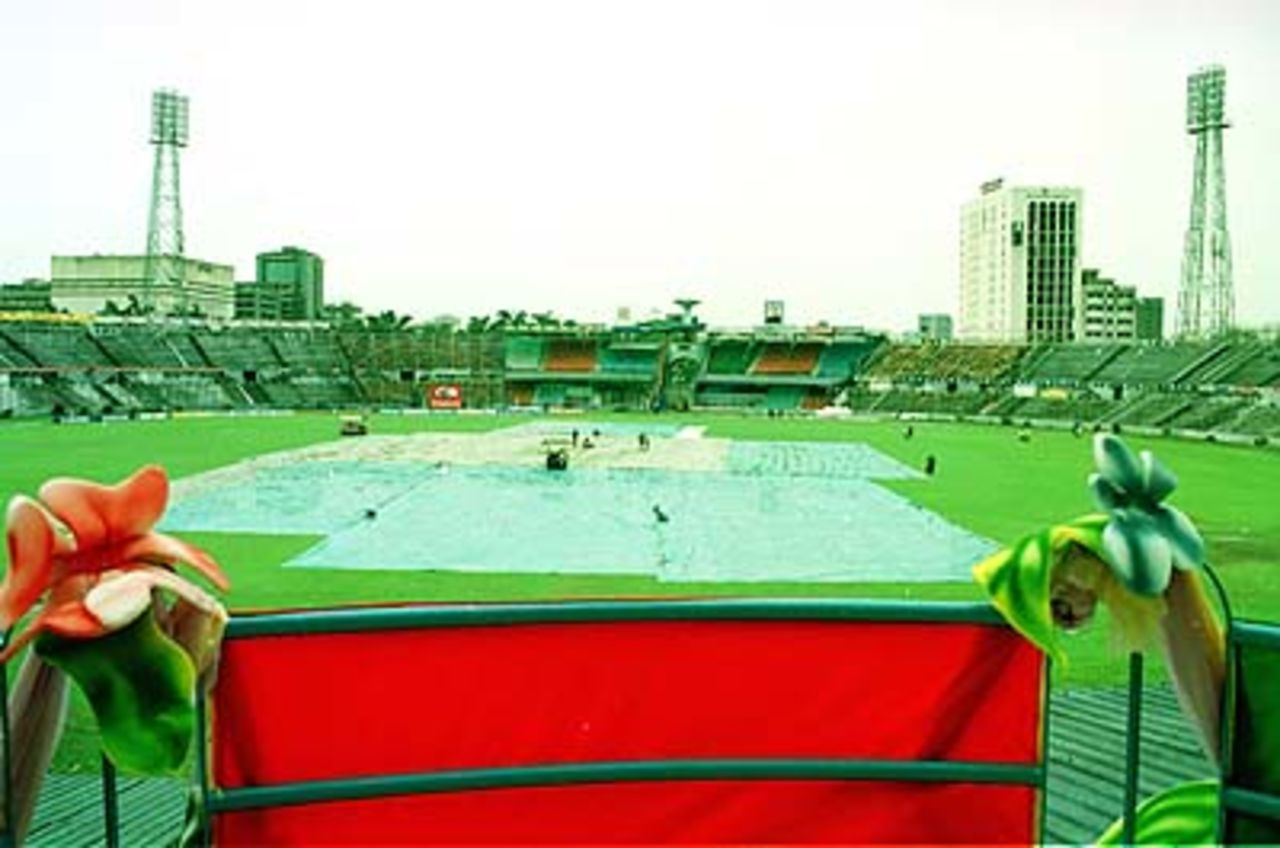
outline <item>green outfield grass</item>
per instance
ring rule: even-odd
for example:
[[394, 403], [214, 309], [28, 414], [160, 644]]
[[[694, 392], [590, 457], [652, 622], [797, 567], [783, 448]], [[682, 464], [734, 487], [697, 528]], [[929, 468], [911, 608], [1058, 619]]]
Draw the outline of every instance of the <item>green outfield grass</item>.
[[[930, 453], [938, 459], [938, 473], [931, 479], [887, 481], [882, 484], [957, 524], [1001, 542], [1092, 509], [1083, 482], [1091, 467], [1090, 439], [1059, 432], [1034, 431], [1029, 442], [1019, 442], [1013, 428], [917, 423], [913, 439], [903, 439], [903, 424], [724, 416], [592, 416], [592, 420], [646, 421], [705, 425], [710, 436], [746, 439], [862, 441], [917, 468]], [[392, 571], [327, 571], [283, 569], [279, 566], [315, 542], [315, 537], [193, 533], [183, 535], [213, 552], [235, 584], [227, 602], [233, 610], [322, 606], [381, 601], [530, 599], [665, 595], [737, 595], [978, 599], [979, 591], [970, 584], [877, 583], [873, 584], [667, 584], [643, 577], [477, 574]], [[337, 419], [334, 415], [304, 414], [273, 418], [189, 418], [170, 421], [56, 426], [45, 423], [0, 423], [0, 492], [32, 492], [49, 476], [74, 475], [107, 481], [121, 478], [142, 463], [158, 462], [177, 478], [259, 454], [336, 438]], [[1256, 449], [1166, 440], [1130, 439], [1135, 448], [1152, 447], [1182, 480], [1171, 500], [1189, 513], [1207, 537], [1211, 558], [1229, 589], [1237, 615], [1280, 620], [1280, 514], [1274, 493], [1280, 486], [1280, 454]], [[1056, 671], [1059, 685], [1084, 686], [1117, 683], [1123, 678], [1124, 662], [1110, 650], [1104, 621], [1070, 640], [1070, 666]], [[374, 433], [491, 429], [531, 420], [528, 416], [381, 416], [373, 420]], [[73, 770], [96, 768], [96, 742], [91, 718], [78, 699], [55, 768]], [[1154, 662], [1153, 680], [1163, 674]]]

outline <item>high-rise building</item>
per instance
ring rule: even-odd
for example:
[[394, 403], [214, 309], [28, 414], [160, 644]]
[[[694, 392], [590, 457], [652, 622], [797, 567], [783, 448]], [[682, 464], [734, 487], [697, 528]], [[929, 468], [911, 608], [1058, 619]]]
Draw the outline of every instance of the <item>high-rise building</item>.
[[320, 256], [297, 247], [285, 246], [279, 250], [261, 253], [256, 256], [256, 281], [236, 283], [236, 317], [240, 319], [302, 320], [318, 320], [323, 312], [324, 263]]
[[950, 314], [936, 313], [934, 314], [919, 314], [917, 330], [920, 339], [935, 341], [950, 341], [953, 337], [953, 322]]
[[1159, 297], [1139, 297], [1137, 303], [1135, 322], [1136, 341], [1158, 343], [1164, 340], [1163, 326], [1164, 300]]
[[1112, 279], [1101, 277], [1098, 269], [1083, 269], [1081, 273], [1081, 286], [1084, 315], [1082, 341], [1134, 340], [1136, 336], [1137, 295], [1134, 287], [1117, 285]]
[[961, 228], [961, 290], [957, 336], [966, 340], [1001, 342], [1073, 341], [1084, 333], [1079, 260], [1082, 228], [1082, 192], [1079, 188], [1006, 186], [1001, 179], [983, 184], [980, 196], [963, 205]]

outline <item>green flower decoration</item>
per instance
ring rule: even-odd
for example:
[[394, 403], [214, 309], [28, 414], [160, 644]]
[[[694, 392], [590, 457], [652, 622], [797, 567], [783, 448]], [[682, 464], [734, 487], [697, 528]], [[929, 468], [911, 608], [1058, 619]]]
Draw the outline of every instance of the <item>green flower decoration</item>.
[[[1141, 803], [1136, 810], [1134, 845], [1214, 846], [1218, 844], [1217, 831], [1220, 786], [1217, 780], [1208, 779], [1183, 783], [1162, 791]], [[1123, 819], [1112, 823], [1094, 843], [1098, 846], [1121, 846], [1125, 844], [1123, 840]]]
[[1161, 503], [1177, 486], [1177, 478], [1148, 450], [1136, 457], [1120, 439], [1110, 434], [1099, 434], [1094, 441], [1094, 455], [1097, 472], [1090, 476], [1088, 483], [1096, 503], [1110, 516], [1102, 537], [1104, 557], [1122, 584], [1135, 594], [1151, 597], [1160, 595], [1168, 585], [1174, 566], [1187, 571], [1199, 569], [1205, 560], [1204, 542], [1191, 521], [1174, 507]]
[[1065, 655], [1060, 645], [1051, 610], [1051, 595], [1054, 564], [1072, 543], [1101, 557], [1101, 536], [1107, 520], [1105, 515], [1092, 514], [1028, 535], [1011, 547], [999, 551], [974, 566], [973, 574], [994, 605], [1015, 629], [1043, 650], [1057, 663], [1065, 663]]

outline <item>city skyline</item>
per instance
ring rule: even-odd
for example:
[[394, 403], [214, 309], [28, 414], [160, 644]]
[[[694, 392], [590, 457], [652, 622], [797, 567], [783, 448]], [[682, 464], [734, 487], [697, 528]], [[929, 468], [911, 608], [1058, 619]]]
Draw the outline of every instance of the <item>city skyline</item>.
[[330, 5], [165, 4], [133, 1], [109, 7], [77, 3], [78, 15], [27, 7], [16, 12], [17, 49], [0, 58], [0, 89], [15, 131], [0, 138], [10, 203], [0, 215], [0, 282], [48, 275], [51, 254], [140, 253], [145, 243], [151, 152], [145, 140], [151, 90], [170, 84], [191, 97], [191, 140], [182, 171], [189, 256], [236, 265], [239, 279], [249, 279], [255, 253], [294, 243], [325, 257], [328, 298], [429, 317], [524, 309], [604, 321], [625, 305], [639, 314], [683, 294], [701, 298], [704, 318], [718, 324], [758, 323], [765, 299], [786, 300], [788, 319], [907, 329], [920, 313], [958, 313], [960, 208], [984, 181], [1079, 186], [1086, 206], [1081, 265], [1175, 304], [1191, 179], [1192, 149], [1182, 128], [1186, 76], [1210, 61], [1225, 65], [1232, 84], [1227, 182], [1240, 324], [1280, 322], [1280, 252], [1266, 226], [1280, 217], [1271, 161], [1280, 146], [1280, 111], [1266, 81], [1280, 77], [1280, 58], [1268, 47], [1280, 33], [1280, 8], [1262, 2], [1145, 4], [1076, 3], [1067, 17], [1035, 4], [918, 2], [887, 10], [864, 4], [576, 4], [365, 5], [358, 15]]

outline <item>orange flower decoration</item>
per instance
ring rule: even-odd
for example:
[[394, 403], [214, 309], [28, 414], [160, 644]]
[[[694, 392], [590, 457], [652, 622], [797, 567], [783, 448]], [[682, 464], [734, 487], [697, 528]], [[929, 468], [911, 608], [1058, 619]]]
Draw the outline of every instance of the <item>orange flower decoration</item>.
[[163, 468], [148, 465], [115, 487], [66, 478], [50, 480], [38, 491], [42, 504], [20, 495], [10, 501], [7, 514], [7, 538], [10, 567], [0, 587], [0, 632], [11, 628], [46, 594], [46, 603], [26, 628], [11, 639], [0, 654], [0, 662], [6, 661], [35, 637], [45, 632], [76, 639], [99, 637], [119, 630], [151, 608], [153, 589], [166, 588], [197, 609], [225, 619], [225, 611], [210, 594], [173, 573], [169, 567], [179, 562], [193, 567], [224, 592], [230, 585], [217, 564], [201, 549], [150, 529], [162, 515], [168, 499], [168, 478]]

